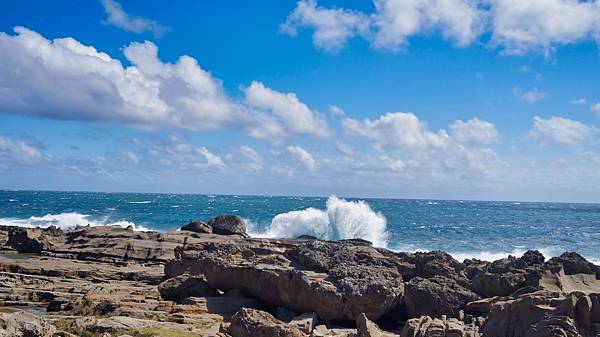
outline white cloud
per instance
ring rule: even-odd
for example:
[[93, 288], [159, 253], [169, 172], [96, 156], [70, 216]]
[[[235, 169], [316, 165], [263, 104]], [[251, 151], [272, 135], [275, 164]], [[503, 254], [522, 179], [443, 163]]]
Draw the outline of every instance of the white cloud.
[[591, 111], [596, 112], [594, 113], [600, 114], [600, 102], [599, 102], [592, 104], [590, 107]]
[[428, 129], [427, 124], [411, 113], [394, 112], [386, 114], [374, 120], [366, 119], [362, 121], [351, 119], [344, 119], [343, 124], [349, 134], [361, 136], [372, 141], [374, 147], [380, 154], [378, 159], [386, 169], [395, 172], [400, 172], [415, 177], [429, 176], [438, 179], [451, 179], [450, 176], [457, 175], [463, 177], [489, 177], [501, 175], [501, 170], [505, 167], [504, 163], [493, 150], [483, 147], [498, 140], [498, 134], [493, 124], [475, 118], [466, 122], [462, 121], [456, 121], [450, 125], [451, 132], [450, 136], [445, 130], [432, 131]]
[[373, 47], [394, 50], [398, 50], [405, 46], [411, 37], [431, 33], [439, 33], [446, 39], [458, 46], [463, 47], [491, 36], [490, 43], [509, 54], [522, 54], [532, 51], [541, 52], [548, 56], [558, 46], [586, 40], [600, 40], [600, 1], [554, 0], [393, 0], [373, 0], [375, 12], [367, 13], [340, 8], [318, 7], [315, 0], [301, 0], [283, 25], [285, 32], [295, 35], [300, 28], [310, 28], [314, 30], [313, 38], [315, 45], [326, 50], [336, 51], [342, 48], [349, 38], [361, 37], [369, 41]]
[[373, 141], [376, 148], [380, 150], [388, 148], [401, 151], [418, 152], [427, 150], [432, 148], [435, 149], [443, 148], [448, 144], [449, 138], [448, 134], [443, 130], [439, 131], [435, 133], [428, 130], [426, 124], [420, 121], [417, 116], [412, 113], [395, 112], [393, 113], [388, 113], [375, 120], [367, 119], [360, 121], [348, 118], [343, 120], [344, 127], [350, 132], [364, 137]]
[[221, 168], [226, 166], [223, 160], [217, 155], [209, 151], [206, 147], [200, 147], [195, 150], [195, 151], [204, 158], [206, 162], [202, 164], [198, 164], [202, 167], [217, 167]]
[[376, 11], [370, 15], [356, 11], [340, 8], [332, 8], [318, 7], [315, 0], [301, 0], [282, 26], [282, 30], [295, 37], [299, 28], [314, 28], [313, 39], [315, 45], [328, 51], [337, 51], [342, 48], [348, 39], [359, 36], [369, 40], [373, 47], [397, 50], [407, 43], [409, 37], [434, 31], [440, 32], [444, 37], [459, 46], [465, 46], [472, 42], [479, 34], [482, 29], [481, 16], [476, 2], [469, 0], [435, 0], [415, 1], [393, 0], [374, 0]]
[[101, 3], [108, 17], [102, 22], [106, 24], [115, 26], [125, 31], [137, 33], [152, 32], [155, 37], [160, 37], [166, 32], [170, 30], [170, 28], [162, 25], [152, 20], [141, 17], [132, 17], [124, 11], [120, 3], [114, 0], [102, 0]]
[[542, 143], [547, 143], [551, 142], [571, 146], [579, 146], [586, 142], [592, 141], [597, 133], [597, 129], [575, 120], [554, 116], [546, 119], [536, 116], [534, 119], [533, 127], [531, 133], [532, 137]]
[[574, 99], [570, 101], [571, 104], [578, 105], [585, 105], [587, 102], [588, 101], [584, 98], [576, 98], [578, 99]]
[[40, 149], [23, 141], [14, 140], [8, 137], [0, 136], [0, 162], [11, 163], [17, 162], [16, 163], [29, 165], [36, 164], [44, 160], [45, 156]]
[[600, 32], [600, 4], [597, 0], [591, 1], [563, 0], [495, 0], [491, 2], [492, 34], [492, 42], [502, 47], [509, 54], [521, 54], [531, 51], [540, 51], [548, 55], [557, 45], [570, 44], [586, 39], [598, 39]]
[[340, 141], [336, 141], [336, 148], [342, 155], [347, 156], [352, 156], [356, 153], [354, 149], [348, 145]]
[[544, 99], [547, 97], [547, 93], [541, 91], [537, 88], [534, 88], [528, 91], [524, 91], [518, 87], [514, 87], [516, 88], [513, 88], [513, 94], [518, 97], [525, 102], [531, 104], [535, 103]]
[[66, 120], [116, 122], [130, 126], [145, 128], [181, 128], [195, 130], [214, 129], [238, 123], [244, 116], [240, 108], [231, 102], [223, 91], [220, 81], [199, 66], [196, 60], [188, 56], [183, 56], [174, 64], [162, 62], [157, 56], [157, 47], [151, 42], [133, 43], [124, 49], [125, 56], [133, 65], [126, 68], [118, 61], [90, 46], [86, 46], [71, 38], [56, 39], [51, 41], [32, 31], [22, 27], [16, 27], [17, 36], [0, 33], [0, 84], [0, 103], [4, 107], [3, 112]]
[[457, 120], [449, 126], [452, 138], [453, 138], [460, 143], [476, 145], [488, 145], [498, 141], [499, 137], [498, 131], [492, 123], [475, 118], [467, 121]]
[[285, 129], [292, 133], [313, 135], [318, 137], [325, 138], [330, 137], [332, 133], [326, 120], [319, 112], [312, 110], [293, 93], [281, 93], [265, 86], [262, 82], [253, 81], [248, 87], [244, 88], [245, 96], [245, 103], [249, 106], [253, 108], [270, 112]]
[[405, 45], [410, 37], [432, 31], [439, 31], [444, 37], [459, 46], [466, 46], [476, 39], [482, 30], [481, 14], [476, 1], [464, 0], [432, 0], [416, 1], [394, 0], [374, 0], [376, 11], [372, 16], [372, 23], [375, 28], [375, 33], [372, 39], [373, 47], [396, 50]]
[[344, 110], [340, 107], [335, 105], [330, 105], [329, 107], [329, 111], [331, 115], [339, 117], [341, 116], [345, 116], [346, 114]]
[[313, 41], [316, 46], [331, 52], [335, 52], [342, 48], [345, 43], [348, 39], [356, 36], [365, 34], [369, 25], [367, 16], [358, 12], [339, 8], [329, 8], [317, 7], [316, 0], [302, 0], [297, 3], [296, 8], [288, 17], [285, 23], [281, 25], [281, 31], [295, 37], [299, 28], [308, 27], [314, 28]]
[[317, 167], [316, 161], [312, 155], [300, 146], [288, 146], [287, 151], [300, 163], [307, 169], [311, 171], [315, 171]]

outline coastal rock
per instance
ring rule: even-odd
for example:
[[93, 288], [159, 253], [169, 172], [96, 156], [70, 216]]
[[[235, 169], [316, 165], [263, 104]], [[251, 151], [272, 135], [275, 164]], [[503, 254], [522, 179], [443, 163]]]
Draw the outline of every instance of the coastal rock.
[[232, 316], [229, 332], [233, 337], [305, 337], [306, 335], [297, 328], [286, 324], [278, 320], [270, 314], [266, 312], [252, 309], [243, 308]]
[[375, 323], [371, 321], [362, 313], [356, 320], [357, 332], [357, 337], [398, 337], [398, 335], [391, 333], [382, 331]]
[[288, 323], [289, 325], [297, 327], [298, 329], [307, 334], [310, 334], [317, 325], [319, 321], [318, 315], [314, 312], [310, 313], [306, 313], [293, 317]]
[[236, 215], [220, 215], [209, 220], [208, 224], [212, 229], [213, 233], [221, 235], [238, 235], [247, 236], [246, 231], [246, 225], [244, 220], [240, 217]]
[[575, 293], [566, 295], [554, 292], [542, 291], [534, 293], [522, 295], [515, 298], [497, 301], [491, 305], [487, 320], [482, 329], [483, 335], [487, 337], [576, 336], [597, 336], [600, 332], [600, 294], [584, 295], [580, 293]]
[[162, 298], [166, 300], [175, 301], [179, 301], [187, 297], [210, 297], [219, 295], [217, 291], [209, 287], [205, 280], [200, 277], [190, 276], [185, 274], [167, 280], [158, 285], [158, 289]]
[[357, 331], [356, 329], [337, 327], [329, 327], [325, 325], [318, 325], [312, 332], [311, 337], [357, 337]]
[[296, 312], [317, 312], [320, 318], [328, 320], [333, 319], [355, 320], [358, 315], [364, 313], [371, 319], [377, 319], [395, 307], [402, 297], [403, 291], [402, 278], [393, 260], [383, 255], [376, 248], [350, 242], [329, 242], [319, 241], [238, 239], [207, 243], [187, 245], [179, 249], [178, 255], [184, 264], [198, 265], [211, 287], [222, 290], [241, 289], [250, 296], [275, 307], [280, 306]]
[[481, 299], [478, 295], [470, 290], [465, 288], [452, 279], [439, 275], [428, 279], [416, 277], [405, 284], [405, 288], [404, 303], [408, 317], [430, 316], [437, 317], [444, 315], [452, 317], [459, 317], [460, 310], [464, 308], [467, 303]]
[[556, 272], [562, 267], [566, 275], [583, 274], [591, 274], [595, 275], [597, 279], [600, 279], [600, 267], [595, 265], [584, 258], [580, 255], [574, 252], [566, 252], [559, 256], [551, 259], [546, 263], [545, 268]]
[[415, 277], [430, 278], [439, 275], [451, 278], [463, 285], [467, 285], [469, 282], [466, 276], [465, 266], [447, 253], [439, 251], [431, 252], [403, 253], [398, 253], [400, 260], [408, 264], [400, 266], [400, 270], [404, 279], [409, 280]]
[[54, 337], [57, 332], [57, 328], [44, 319], [38, 316], [24, 312], [16, 312], [12, 313], [0, 313], [0, 337], [14, 337], [18, 336], [33, 337]]
[[200, 220], [195, 220], [191, 222], [182, 226], [180, 230], [187, 231], [188, 231], [196, 233], [206, 233], [210, 234], [213, 231], [211, 226]]
[[568, 293], [573, 291], [594, 292], [600, 292], [600, 267], [596, 266], [576, 253], [565, 253], [546, 262], [542, 254], [537, 251], [528, 251], [522, 257], [518, 258], [512, 256], [492, 262], [474, 276], [472, 280], [473, 290], [485, 297], [514, 295], [541, 290], [558, 291]]
[[473, 325], [466, 325], [465, 323], [453, 318], [447, 319], [445, 317], [439, 318], [432, 318], [428, 316], [422, 316], [422, 317], [410, 319], [405, 324], [400, 334], [401, 337], [479, 337], [480, 335], [477, 327]]
[[521, 288], [528, 286], [538, 287], [537, 281], [544, 262], [544, 258], [542, 254], [536, 251], [529, 251], [519, 258], [512, 256], [503, 259], [497, 260], [489, 264], [482, 270], [473, 277], [472, 282], [473, 290], [484, 297], [501, 296], [506, 296], [511, 294]]

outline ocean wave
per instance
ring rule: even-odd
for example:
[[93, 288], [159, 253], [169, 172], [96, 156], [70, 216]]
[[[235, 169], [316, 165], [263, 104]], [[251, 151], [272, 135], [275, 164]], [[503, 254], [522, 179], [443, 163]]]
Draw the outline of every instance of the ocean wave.
[[251, 236], [274, 238], [292, 238], [302, 235], [311, 235], [323, 240], [334, 240], [358, 238], [368, 240], [378, 247], [387, 247], [388, 234], [386, 230], [387, 220], [381, 213], [373, 211], [365, 201], [348, 201], [331, 195], [326, 202], [326, 209], [309, 208], [302, 210], [278, 214], [272, 220], [270, 225], [264, 231], [255, 231], [255, 225], [249, 226]]
[[128, 221], [120, 221], [112, 222], [105, 218], [103, 219], [93, 219], [88, 215], [72, 212], [70, 213], [49, 214], [42, 216], [33, 216], [25, 219], [19, 218], [0, 218], [0, 225], [9, 226], [16, 226], [30, 228], [38, 227], [45, 228], [52, 226], [65, 229], [80, 226], [119, 226], [124, 228], [132, 226], [135, 231], [149, 231], [149, 229]]
[[133, 201], [127, 202], [130, 204], [149, 204], [153, 202], [149, 200], [145, 201]]

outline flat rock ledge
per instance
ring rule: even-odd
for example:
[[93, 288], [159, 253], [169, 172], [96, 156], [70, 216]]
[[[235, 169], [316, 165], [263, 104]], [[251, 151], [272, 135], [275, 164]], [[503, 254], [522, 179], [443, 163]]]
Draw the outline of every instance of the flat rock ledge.
[[207, 222], [192, 221], [179, 231], [164, 233], [135, 231], [131, 228], [111, 227], [77, 227], [72, 229], [0, 227], [0, 336], [55, 337], [61, 336], [110, 337], [186, 336], [283, 337], [309, 336], [400, 337], [600, 337], [600, 268], [573, 252], [546, 261], [538, 251], [529, 251], [521, 257], [509, 257], [492, 262], [473, 260], [457, 261], [444, 252], [399, 253], [375, 247], [363, 240], [321, 241], [311, 237], [284, 240], [248, 238], [242, 218], [222, 215]]

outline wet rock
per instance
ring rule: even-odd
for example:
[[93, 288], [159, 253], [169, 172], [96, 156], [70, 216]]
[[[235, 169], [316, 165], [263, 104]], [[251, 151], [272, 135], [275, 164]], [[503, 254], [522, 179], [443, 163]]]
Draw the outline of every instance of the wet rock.
[[232, 316], [229, 332], [233, 337], [303, 337], [306, 335], [297, 328], [286, 324], [278, 320], [270, 314], [266, 312], [252, 309], [243, 308]]
[[195, 220], [181, 227], [181, 230], [186, 231], [194, 232], [195, 233], [209, 233], [209, 234], [213, 232], [212, 227], [200, 220]]
[[244, 220], [240, 217], [236, 215], [220, 215], [209, 220], [208, 224], [212, 229], [213, 233], [223, 235], [232, 235], [236, 234], [238, 235], [247, 236], [246, 231], [246, 225]]
[[179, 301], [187, 297], [207, 297], [218, 296], [219, 294], [215, 289], [210, 288], [204, 279], [200, 277], [190, 276], [185, 274], [167, 280], [158, 285], [158, 289], [162, 298], [166, 300], [175, 301]]
[[465, 308], [467, 303], [481, 299], [478, 295], [470, 290], [465, 288], [452, 279], [442, 276], [437, 276], [427, 279], [419, 277], [414, 278], [405, 284], [405, 288], [404, 303], [408, 317], [430, 316], [437, 317], [444, 315], [452, 317], [459, 317], [460, 310]]

